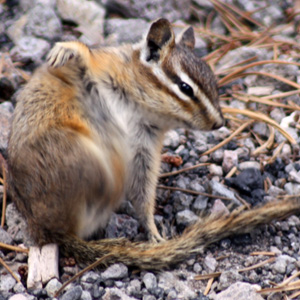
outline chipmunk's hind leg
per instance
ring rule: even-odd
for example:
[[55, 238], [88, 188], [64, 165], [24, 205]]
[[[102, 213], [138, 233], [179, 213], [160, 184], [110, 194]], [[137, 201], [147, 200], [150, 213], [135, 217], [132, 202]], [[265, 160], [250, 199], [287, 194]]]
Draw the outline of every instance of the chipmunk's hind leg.
[[80, 57], [84, 60], [89, 58], [90, 52], [89, 48], [84, 44], [76, 41], [72, 41], [70, 42], [60, 42], [55, 44], [55, 45], [49, 53], [47, 57], [47, 61], [49, 66], [54, 68], [58, 68], [63, 66], [67, 64], [68, 62], [76, 57]]

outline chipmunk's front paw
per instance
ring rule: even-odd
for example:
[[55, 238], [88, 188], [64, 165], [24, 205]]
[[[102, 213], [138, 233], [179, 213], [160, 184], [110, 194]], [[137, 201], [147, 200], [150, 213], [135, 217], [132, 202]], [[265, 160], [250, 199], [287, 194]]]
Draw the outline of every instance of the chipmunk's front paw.
[[50, 52], [47, 57], [47, 61], [49, 65], [50, 66], [56, 68], [64, 66], [65, 64], [75, 56], [75, 50], [69, 47], [68, 48], [68, 43], [56, 43], [52, 50]]

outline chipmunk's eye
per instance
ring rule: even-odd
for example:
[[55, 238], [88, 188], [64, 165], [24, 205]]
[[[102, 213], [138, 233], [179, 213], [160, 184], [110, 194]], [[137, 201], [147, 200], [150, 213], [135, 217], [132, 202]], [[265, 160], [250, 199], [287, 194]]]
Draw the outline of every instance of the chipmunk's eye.
[[180, 82], [179, 85], [179, 87], [181, 91], [182, 92], [186, 95], [192, 98], [194, 97], [194, 93], [192, 87], [186, 83], [184, 82]]

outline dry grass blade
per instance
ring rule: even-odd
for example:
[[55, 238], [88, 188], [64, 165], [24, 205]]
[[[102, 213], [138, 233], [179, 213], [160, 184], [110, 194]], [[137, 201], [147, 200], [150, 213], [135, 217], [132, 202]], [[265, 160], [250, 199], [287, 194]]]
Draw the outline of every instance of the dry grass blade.
[[255, 269], [259, 268], [267, 264], [274, 262], [276, 258], [274, 257], [268, 259], [253, 265], [246, 268], [244, 268], [237, 271], [240, 272], [244, 272]]
[[187, 189], [183, 189], [178, 187], [171, 187], [160, 185], [158, 185], [157, 188], [160, 189], [170, 190], [174, 191], [178, 191], [187, 193], [196, 195], [200, 195], [205, 196], [211, 198], [224, 200], [228, 201], [232, 201], [233, 200], [227, 197], [215, 195], [210, 194], [202, 192], [199, 192]]
[[266, 96], [259, 98], [265, 100], [269, 100], [278, 98], [282, 98], [292, 96], [290, 95], [300, 94], [300, 90], [298, 89], [299, 90], [288, 91], [290, 92], [285, 92], [273, 95]]
[[[253, 123], [253, 120], [250, 120], [242, 125], [227, 138], [223, 140], [223, 141], [205, 152], [200, 155], [201, 156], [207, 155], [215, 151], [225, 145], [230, 141], [237, 135], [243, 131], [246, 128]], [[227, 108], [222, 108], [223, 113], [224, 113], [224, 109], [226, 113]]]
[[233, 114], [241, 114], [249, 117], [255, 120], [261, 121], [266, 123], [276, 128], [291, 144], [296, 144], [296, 143], [295, 139], [280, 126], [277, 122], [265, 115], [259, 112], [255, 112], [245, 109], [241, 109], [226, 107], [227, 108], [222, 108], [223, 113], [226, 114], [226, 113]]
[[106, 255], [96, 261], [82, 270], [76, 274], [69, 280], [63, 284], [59, 290], [55, 293], [54, 297], [57, 298], [58, 296], [66, 287], [67, 286], [78, 278], [82, 276], [85, 273], [95, 268], [101, 264], [108, 258], [112, 256], [112, 255], [108, 254], [110, 255]]
[[177, 171], [170, 172], [161, 174], [160, 177], [161, 178], [163, 178], [171, 176], [177, 175], [181, 173], [185, 172], [201, 167], [211, 165], [211, 163], [200, 163], [198, 164], [197, 164], [193, 166], [181, 169]]
[[[244, 272], [258, 268], [259, 268], [267, 264], [274, 262], [276, 258], [274, 257], [268, 259], [256, 264], [249, 267], [238, 270], [237, 270], [240, 274], [240, 272]], [[214, 272], [216, 273], [212, 273], [203, 275], [198, 275], [193, 278], [196, 280], [200, 280], [213, 279], [218, 277], [223, 273], [221, 272]]]
[[29, 250], [27, 248], [23, 248], [15, 246], [10, 245], [0, 242], [0, 248], [1, 248], [13, 251], [19, 252], [26, 253], [28, 254]]
[[[293, 111], [296, 110], [300, 110], [300, 106], [296, 105], [297, 104], [289, 105], [283, 103], [277, 102], [276, 102], [269, 100], [264, 97], [257, 97], [252, 95], [241, 93], [236, 93], [232, 94], [232, 96], [237, 99], [248, 103], [249, 102], [253, 102], [262, 104], [275, 107], [279, 107], [288, 109]], [[281, 98], [277, 96], [273, 98]], [[293, 93], [296, 94], [298, 93]]]
[[22, 283], [21, 282], [18, 276], [16, 276], [16, 275], [9, 267], [1, 257], [0, 259], [0, 263], [13, 277], [18, 283]]
[[213, 276], [212, 278], [209, 279], [205, 290], [204, 293], [205, 296], [207, 296], [210, 290], [214, 280]]
[[[227, 80], [228, 77], [231, 77], [248, 69], [256, 66], [268, 64], [276, 64], [295, 65], [299, 67], [300, 67], [300, 63], [288, 61], [274, 60], [262, 60], [264, 61], [259, 61], [240, 67], [220, 80], [219, 83], [222, 84], [222, 82]], [[215, 73], [218, 75], [224, 74], [227, 70], [227, 72], [231, 70], [232, 70], [233, 66], [229, 68]]]
[[270, 164], [274, 163], [277, 158], [282, 150], [285, 143], [285, 141], [281, 142], [274, 152], [272, 157], [267, 160], [267, 163]]
[[256, 75], [270, 77], [282, 82], [293, 87], [297, 89], [300, 89], [300, 85], [293, 81], [287, 79], [281, 76], [265, 72], [259, 71], [255, 72], [248, 72], [236, 74], [232, 76], [230, 73], [230, 78], [227, 78], [227, 80], [225, 82], [222, 78], [218, 83], [220, 87], [229, 83], [241, 77], [245, 77], [249, 75]]
[[193, 278], [196, 280], [204, 280], [208, 279], [215, 278], [219, 277], [222, 273], [223, 272], [217, 272], [208, 274], [201, 275], [197, 275]]
[[260, 294], [265, 295], [270, 293], [281, 292], [292, 291], [299, 290], [300, 288], [300, 284], [293, 286], [295, 285], [283, 287], [268, 288], [262, 289], [260, 291], [256, 291]]
[[254, 150], [253, 153], [253, 155], [257, 155], [267, 149], [271, 149], [272, 146], [274, 142], [275, 138], [275, 130], [272, 126], [268, 125], [270, 133], [269, 136], [268, 140], [262, 145]]
[[276, 256], [276, 253], [275, 252], [265, 251], [258, 251], [250, 253], [251, 256], [259, 256], [257, 255], [261, 256], [259, 255], [268, 256]]

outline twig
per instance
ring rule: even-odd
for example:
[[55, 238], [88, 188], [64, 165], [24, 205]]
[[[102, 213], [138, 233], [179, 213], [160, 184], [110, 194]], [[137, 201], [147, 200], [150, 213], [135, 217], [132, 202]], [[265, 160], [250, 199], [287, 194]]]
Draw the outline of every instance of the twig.
[[16, 275], [5, 262], [0, 256], [0, 264], [2, 264], [5, 269], [12, 275], [15, 280], [19, 283], [21, 282], [20, 280]]
[[227, 108], [222, 108], [223, 113], [238, 114], [246, 115], [247, 116], [253, 119], [265, 122], [276, 128], [291, 144], [296, 144], [296, 140], [287, 132], [275, 121], [267, 116], [259, 112], [255, 112], [245, 109], [241, 109], [226, 107]]
[[[223, 141], [212, 148], [208, 150], [200, 155], [201, 156], [207, 155], [215, 151], [225, 145], [234, 138], [234, 137], [240, 133], [246, 128], [254, 122], [255, 121], [251, 120], [242, 125], [228, 137], [225, 139]], [[223, 113], [224, 112], [228, 112], [228, 108], [222, 108]]]
[[15, 246], [10, 245], [0, 242], [0, 248], [8, 249], [9, 250], [13, 251], [27, 253], [28, 255], [29, 251], [27, 248], [23, 248]]
[[253, 265], [246, 268], [244, 268], [237, 271], [239, 272], [244, 272], [258, 268], [259, 268], [269, 263], [270, 263], [274, 262], [276, 258], [274, 257], [268, 259]]
[[224, 200], [231, 201], [233, 200], [227, 197], [215, 195], [210, 194], [202, 192], [199, 192], [187, 189], [183, 189], [178, 187], [171, 187], [160, 185], [158, 185], [157, 188], [162, 189], [168, 190], [177, 191], [188, 193], [196, 195], [200, 195], [205, 196], [211, 198]]
[[179, 174], [185, 172], [201, 167], [211, 165], [211, 163], [199, 163], [199, 164], [189, 167], [185, 168], [175, 171], [161, 174], [161, 175], [158, 177], [163, 178]]
[[214, 280], [213, 276], [212, 278], [209, 279], [205, 290], [204, 292], [204, 296], [208, 295], [209, 292], [211, 288], [212, 284]]
[[76, 274], [70, 279], [62, 285], [60, 289], [55, 293], [54, 297], [56, 298], [65, 288], [67, 286], [81, 276], [85, 273], [93, 269], [99, 265], [108, 258], [112, 256], [111, 254], [108, 254], [99, 259], [82, 270]]

